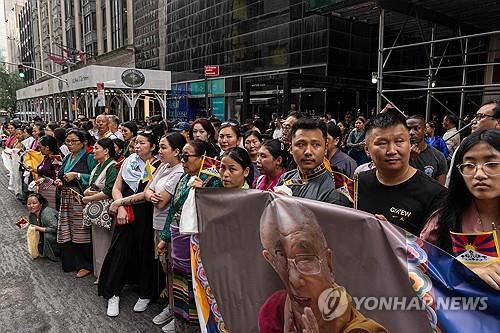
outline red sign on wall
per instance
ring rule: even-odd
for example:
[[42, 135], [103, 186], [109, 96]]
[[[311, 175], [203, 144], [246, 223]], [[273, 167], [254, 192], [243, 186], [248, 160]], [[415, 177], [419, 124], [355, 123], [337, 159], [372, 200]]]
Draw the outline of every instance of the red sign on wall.
[[217, 65], [212, 66], [210, 65], [206, 65], [204, 68], [204, 73], [206, 77], [217, 77], [220, 75], [219, 66]]

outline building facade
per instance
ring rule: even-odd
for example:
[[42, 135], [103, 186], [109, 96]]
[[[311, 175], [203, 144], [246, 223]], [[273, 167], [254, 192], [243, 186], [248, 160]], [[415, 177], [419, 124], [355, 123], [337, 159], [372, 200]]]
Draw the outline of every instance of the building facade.
[[[35, 63], [33, 37], [33, 30], [32, 21], [30, 17], [31, 11], [31, 5], [29, 2], [21, 8], [18, 18], [19, 26], [20, 61], [24, 64], [28, 64], [33, 67], [35, 67]], [[25, 68], [24, 73], [24, 81], [28, 84], [33, 84], [35, 80], [35, 72], [33, 69]]]
[[[18, 17], [23, 7], [21, 1], [10, 1], [5, 3], [4, 11], [5, 15], [5, 23], [7, 50], [6, 61], [10, 63], [20, 63], [20, 46], [21, 48], [18, 32], [20, 28], [19, 23]], [[7, 69], [12, 73], [18, 70], [17, 66], [13, 65], [7, 65]]]
[[[243, 121], [256, 115], [269, 119], [272, 113], [286, 113], [290, 108], [314, 115], [323, 114], [326, 110], [337, 114], [347, 108], [363, 107], [357, 103], [360, 94], [366, 95], [369, 87], [367, 80], [373, 60], [373, 29], [367, 25], [334, 18], [306, 14], [304, 0], [254, 1], [250, 0], [194, 1], [166, 0], [166, 19], [167, 41], [165, 56], [166, 69], [172, 71], [175, 84], [170, 104], [171, 117], [192, 118], [209, 113], [220, 118], [239, 118]], [[203, 71], [205, 65], [219, 65], [221, 77], [208, 81], [209, 106], [205, 105], [205, 86]], [[337, 100], [336, 109], [327, 109], [330, 100]], [[338, 79], [351, 78], [344, 84], [339, 84]], [[359, 82], [352, 79], [359, 78]]]
[[160, 39], [160, 10], [165, 8], [159, 5], [165, 1], [155, 0], [136, 0], [134, 3], [134, 19], [135, 59], [137, 68], [160, 69], [160, 44], [165, 48], [165, 39]]

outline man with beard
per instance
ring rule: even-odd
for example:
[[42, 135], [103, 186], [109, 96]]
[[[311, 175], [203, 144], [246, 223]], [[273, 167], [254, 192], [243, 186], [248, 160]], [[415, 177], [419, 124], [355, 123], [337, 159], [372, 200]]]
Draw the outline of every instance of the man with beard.
[[[289, 188], [294, 196], [345, 206], [352, 206], [347, 198], [335, 190], [335, 184], [333, 176], [324, 166], [324, 160], [327, 150], [327, 131], [325, 123], [314, 119], [303, 118], [296, 121], [290, 130], [291, 144], [291, 152], [297, 166], [297, 168], [289, 171], [283, 175], [280, 181], [278, 182], [278, 186], [285, 186]], [[278, 187], [275, 192], [284, 194], [288, 194]]]
[[[259, 311], [258, 324], [260, 333], [287, 333], [291, 332], [314, 333], [365, 332], [377, 333], [388, 331], [375, 321], [368, 319], [353, 307], [352, 299], [345, 288], [335, 282], [334, 276], [332, 252], [320, 227], [313, 212], [299, 203], [289, 205], [278, 199], [269, 204], [263, 212], [260, 222], [260, 239], [264, 249], [262, 253], [265, 259], [273, 268], [283, 283], [286, 290], [279, 290], [269, 297]], [[284, 211], [288, 215], [282, 217]]]
[[446, 160], [443, 154], [439, 151], [425, 142], [425, 125], [426, 123], [424, 118], [418, 115], [414, 115], [407, 119], [407, 125], [409, 128], [410, 141], [411, 145], [410, 160], [410, 165], [423, 172], [428, 176], [438, 181], [441, 185], [445, 185], [446, 176], [448, 169]]

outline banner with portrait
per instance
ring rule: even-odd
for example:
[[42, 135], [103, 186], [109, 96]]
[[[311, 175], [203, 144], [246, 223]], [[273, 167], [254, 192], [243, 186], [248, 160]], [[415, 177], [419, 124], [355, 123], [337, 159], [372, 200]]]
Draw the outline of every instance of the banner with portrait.
[[370, 214], [330, 204], [254, 190], [196, 189], [199, 234], [192, 237], [191, 250], [195, 296], [203, 332], [302, 332], [303, 327], [312, 332], [346, 332], [360, 330], [371, 332], [467, 332], [499, 327], [500, 295], [450, 255], [388, 223], [377, 220]]

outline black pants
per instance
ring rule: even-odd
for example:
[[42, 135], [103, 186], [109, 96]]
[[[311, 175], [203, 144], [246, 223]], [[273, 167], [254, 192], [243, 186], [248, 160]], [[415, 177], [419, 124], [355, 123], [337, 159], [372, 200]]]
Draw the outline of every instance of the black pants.
[[79, 244], [71, 242], [67, 242], [61, 245], [61, 256], [62, 268], [64, 272], [68, 272], [77, 271], [81, 269], [93, 270], [93, 256], [92, 243], [83, 244]]

